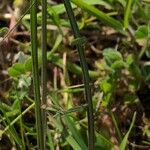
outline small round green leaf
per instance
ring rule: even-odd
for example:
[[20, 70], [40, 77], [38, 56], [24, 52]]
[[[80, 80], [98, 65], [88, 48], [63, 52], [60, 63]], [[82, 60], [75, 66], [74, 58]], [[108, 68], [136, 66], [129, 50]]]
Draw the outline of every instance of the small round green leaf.
[[135, 38], [137, 39], [141, 39], [146, 38], [150, 35], [149, 34], [148, 26], [144, 25], [142, 26], [141, 26], [137, 29], [135, 33]]

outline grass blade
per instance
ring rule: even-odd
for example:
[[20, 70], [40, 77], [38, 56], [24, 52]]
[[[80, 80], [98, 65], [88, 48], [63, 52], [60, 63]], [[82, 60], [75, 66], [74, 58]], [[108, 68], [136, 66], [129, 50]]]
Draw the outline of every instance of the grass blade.
[[87, 150], [87, 147], [82, 139], [81, 135], [80, 134], [76, 128], [73, 121], [67, 116], [69, 115], [64, 115], [63, 117], [65, 122], [68, 127], [69, 130], [76, 141], [80, 146], [83, 150]]
[[93, 107], [92, 96], [91, 92], [91, 88], [89, 84], [90, 82], [88, 68], [85, 57], [84, 50], [84, 44], [83, 40], [84, 40], [80, 35], [79, 28], [76, 21], [71, 5], [70, 1], [68, 0], [64, 0], [64, 4], [69, 18], [72, 29], [74, 34], [75, 40], [75, 44], [78, 50], [79, 55], [80, 59], [80, 63], [82, 68], [83, 75], [85, 88], [85, 98], [87, 102], [88, 106], [87, 110], [88, 124], [88, 149], [90, 150], [94, 150], [95, 135], [94, 130], [94, 124]]
[[130, 127], [128, 131], [124, 137], [120, 145], [120, 150], [125, 150], [126, 148], [127, 143], [129, 135], [131, 131], [131, 129], [132, 129], [135, 122], [136, 116], [136, 111], [133, 116], [132, 121]]
[[23, 149], [23, 145], [22, 141], [18, 135], [18, 133], [17, 133], [15, 128], [14, 127], [13, 125], [12, 127], [12, 122], [8, 117], [6, 114], [6, 113], [3, 108], [4, 107], [0, 107], [0, 109], [6, 119], [6, 121], [3, 121], [6, 127], [4, 130], [0, 130], [0, 138], [1, 138], [3, 134], [7, 131], [13, 138], [20, 148], [21, 149], [25, 150]]
[[47, 139], [48, 137], [48, 144], [50, 148], [50, 150], [55, 150], [55, 147], [54, 142], [52, 137], [51, 132], [52, 131], [48, 130]]
[[125, 12], [124, 19], [124, 25], [125, 29], [128, 28], [129, 22], [129, 17], [131, 13], [131, 9], [132, 11], [131, 7], [133, 0], [128, 0]]
[[72, 146], [74, 150], [82, 150], [82, 148], [80, 146], [70, 134], [66, 139], [68, 143]]
[[89, 5], [81, 0], [70, 0], [79, 7], [80, 7], [84, 10], [88, 12], [104, 23], [116, 29], [117, 30], [121, 30], [123, 29], [123, 25], [118, 21], [114, 19], [111, 17], [110, 17], [104, 13], [93, 6]]

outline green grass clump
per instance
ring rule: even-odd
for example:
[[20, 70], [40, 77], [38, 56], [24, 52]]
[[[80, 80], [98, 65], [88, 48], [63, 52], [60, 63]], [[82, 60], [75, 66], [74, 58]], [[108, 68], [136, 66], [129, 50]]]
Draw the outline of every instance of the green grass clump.
[[[0, 48], [2, 51], [0, 59], [0, 77], [2, 80], [0, 84], [0, 149], [42, 149], [87, 150], [104, 150], [119, 149], [124, 150], [131, 147], [136, 148], [141, 147], [147, 149], [149, 148], [149, 94], [150, 69], [149, 62], [150, 18], [149, 16], [150, 4], [147, 0], [140, 1], [124, 0], [80, 0], [48, 1], [44, 0], [40, 1], [33, 0], [18, 4], [16, 0], [10, 2], [6, 0], [0, 9], [4, 13], [0, 15]], [[5, 6], [9, 5], [15, 14], [19, 8], [18, 15], [13, 18]], [[9, 28], [9, 22], [16, 20], [13, 28]], [[9, 141], [5, 145], [2, 143]], [[136, 133], [139, 135], [137, 140]]]

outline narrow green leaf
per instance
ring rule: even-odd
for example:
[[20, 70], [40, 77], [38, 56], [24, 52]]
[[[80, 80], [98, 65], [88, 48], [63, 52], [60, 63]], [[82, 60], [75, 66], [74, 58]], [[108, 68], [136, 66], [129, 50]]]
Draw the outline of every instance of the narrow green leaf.
[[63, 39], [63, 38], [61, 34], [59, 34], [56, 39], [54, 44], [51, 50], [49, 50], [51, 51], [47, 53], [47, 59], [51, 59], [51, 58], [56, 51], [57, 51], [59, 46], [61, 43]]
[[104, 150], [113, 149], [114, 144], [108, 139], [101, 134], [98, 134], [97, 132], [96, 137], [96, 142], [95, 146], [96, 148], [94, 149], [99, 150]]
[[11, 126], [11, 122], [12, 122], [8, 117], [5, 112], [3, 108], [1, 106], [0, 109], [6, 119], [6, 123], [4, 120], [5, 127], [6, 126], [4, 130], [0, 130], [0, 138], [6, 131], [7, 128], [8, 132], [18, 145], [21, 149], [23, 148], [23, 144], [15, 128], [13, 127], [15, 126]]
[[104, 13], [93, 6], [86, 3], [81, 0], [70, 0], [79, 7], [80, 7], [84, 10], [88, 12], [94, 16], [101, 21], [109, 26], [110, 26], [116, 29], [117, 30], [123, 30], [123, 25], [118, 21], [111, 17], [110, 17]]
[[80, 146], [70, 134], [66, 139], [69, 144], [71, 145], [74, 150], [83, 150]]
[[126, 7], [124, 18], [124, 27], [127, 28], [128, 28], [129, 22], [129, 20], [131, 13], [132, 8], [131, 8], [133, 0], [128, 0]]
[[[100, 0], [102, 1], [98, 0], [87, 0], [89, 1], [86, 0], [82, 1], [90, 5], [102, 5], [106, 7], [107, 9], [111, 9], [113, 7], [108, 3], [107, 2]], [[66, 11], [64, 5], [63, 4], [60, 4], [52, 6], [52, 8], [56, 13], [58, 15], [64, 13]], [[48, 7], [48, 13], [52, 12], [51, 11], [51, 8]], [[77, 6], [73, 4], [72, 3], [72, 8], [76, 8]]]
[[51, 132], [49, 129], [47, 135], [48, 140], [48, 144], [51, 150], [55, 150], [55, 147], [54, 142], [52, 137]]
[[87, 150], [87, 147], [82, 138], [80, 134], [76, 128], [74, 122], [67, 116], [69, 115], [64, 115], [63, 117], [65, 122], [69, 129], [69, 130], [76, 141], [80, 146], [82, 149], [83, 150]]
[[124, 137], [120, 145], [120, 150], [125, 150], [127, 145], [128, 138], [132, 128], [133, 128], [133, 126], [135, 122], [136, 116], [136, 111], [133, 116], [132, 121], [130, 127], [128, 131]]

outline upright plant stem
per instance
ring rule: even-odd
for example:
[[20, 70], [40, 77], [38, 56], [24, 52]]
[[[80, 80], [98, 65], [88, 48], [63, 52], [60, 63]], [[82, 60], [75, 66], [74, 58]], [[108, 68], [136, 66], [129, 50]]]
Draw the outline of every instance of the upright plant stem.
[[[42, 44], [41, 43], [42, 47], [42, 71], [41, 73], [42, 77], [41, 81], [42, 89], [42, 105], [45, 106], [46, 106], [47, 88], [47, 78], [46, 73], [47, 75], [46, 71], [47, 65], [47, 52], [46, 48], [47, 42], [47, 28], [46, 30], [47, 22], [47, 2], [46, 0], [42, 0], [42, 42], [41, 40]], [[46, 145], [46, 112], [44, 108], [43, 107], [42, 113], [43, 123], [43, 127], [44, 145]], [[44, 150], [46, 148], [42, 149]]]
[[70, 0], [63, 0], [64, 2], [65, 7], [69, 18], [72, 29], [74, 33], [74, 36], [77, 41], [76, 40], [76, 45], [79, 53], [81, 65], [83, 73], [84, 82], [85, 88], [85, 92], [86, 100], [88, 104], [87, 114], [88, 116], [88, 149], [90, 150], [94, 150], [94, 137], [95, 139], [94, 132], [94, 125], [93, 108], [92, 100], [91, 89], [89, 83], [90, 83], [89, 76], [88, 68], [87, 65], [84, 53], [84, 43], [82, 41], [82, 37], [81, 37], [79, 29], [73, 12], [70, 2]]
[[38, 150], [43, 150], [44, 148], [43, 134], [42, 121], [41, 108], [40, 91], [39, 77], [38, 66], [38, 59], [37, 38], [37, 0], [31, 0], [31, 4], [34, 3], [34, 4], [31, 9], [31, 41], [32, 57], [32, 62], [33, 78], [34, 92], [35, 106], [36, 122], [37, 136], [37, 140]]

